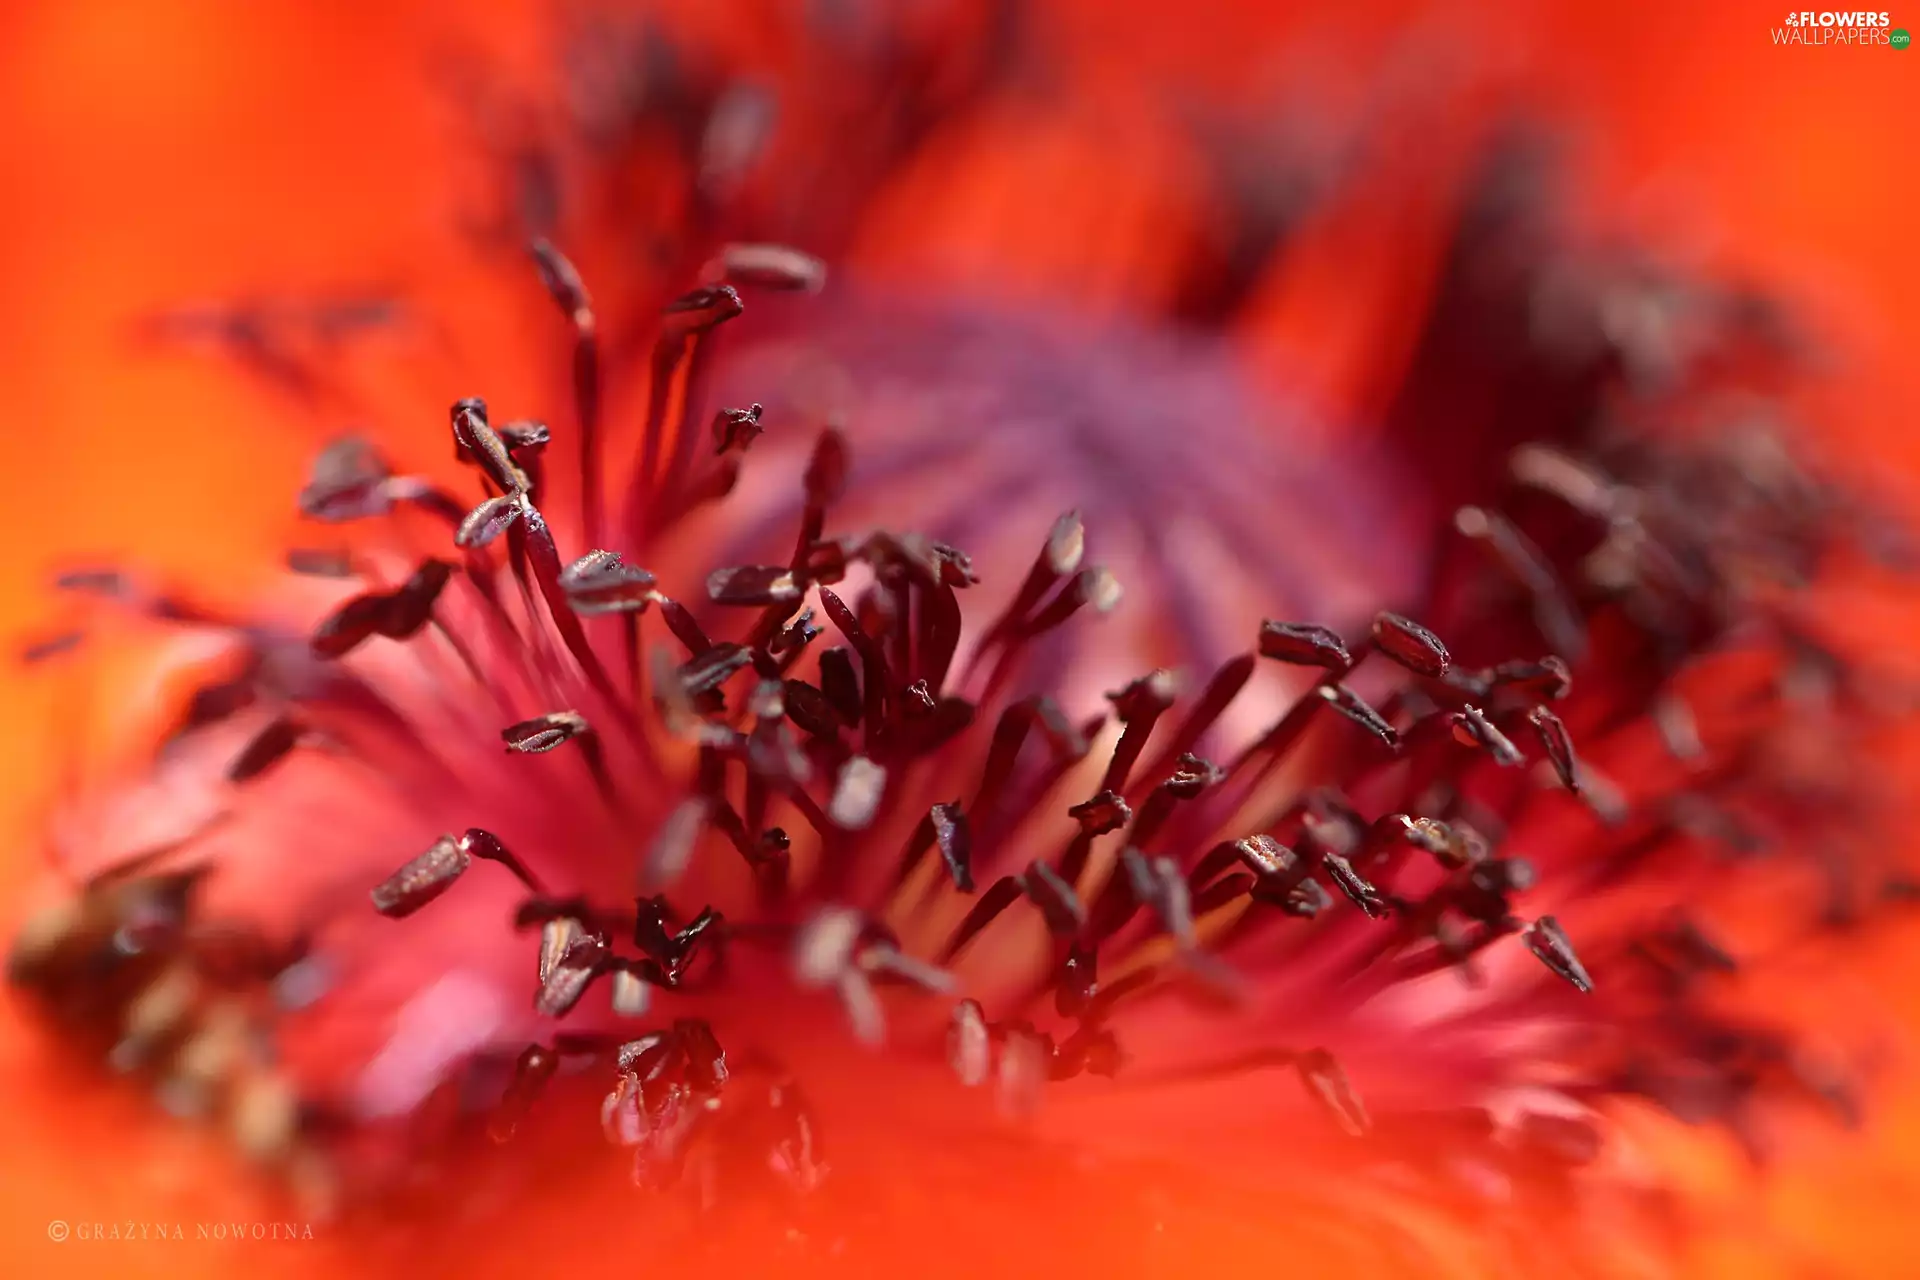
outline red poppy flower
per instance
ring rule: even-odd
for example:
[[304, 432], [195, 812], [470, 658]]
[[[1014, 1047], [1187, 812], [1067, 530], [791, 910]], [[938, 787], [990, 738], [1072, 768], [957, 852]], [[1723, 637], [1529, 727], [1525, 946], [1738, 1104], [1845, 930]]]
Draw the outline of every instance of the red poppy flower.
[[[294, 1222], [267, 1266], [433, 1265], [487, 1271], [638, 1259], [706, 1269], [1183, 1272], [1194, 1269], [1751, 1270], [1754, 1239], [1784, 1274], [1887, 1270], [1902, 1245], [1877, 1208], [1914, 1184], [1893, 1003], [1913, 882], [1898, 841], [1899, 589], [1869, 561], [1899, 551], [1847, 441], [1877, 441], [1859, 388], [1902, 393], [1899, 373], [1825, 384], [1803, 320], [1749, 280], [1799, 270], [1811, 220], [1855, 217], [1842, 197], [1687, 261], [1625, 233], [1607, 181], [1562, 186], [1539, 80], [1628, 87], [1597, 106], [1622, 174], [1763, 130], [1715, 130], [1711, 93], [1632, 89], [1622, 51], [1701, 35], [1576, 14], [1506, 22], [1379, 10], [1304, 34], [1227, 11], [1168, 17], [1067, 4], [885, 12], [862, 5], [354, 21], [302, 15], [83, 30], [52, 10], [21, 18], [20, 116], [68, 112], [29, 159], [99, 225], [34, 229], [32, 244], [85, 246], [86, 275], [53, 251], [19, 265], [19, 349], [53, 352], [24, 397], [20, 574], [64, 568], [56, 598], [9, 584], [27, 643], [15, 737], [53, 793], [19, 818], [62, 882], [21, 905], [12, 961], [16, 1149], [36, 1153], [8, 1215], [78, 1231], [60, 1265], [210, 1269], [258, 1262], [216, 1242], [98, 1240], [96, 1226]], [[1802, 128], [1814, 80], [1871, 102], [1887, 70], [1863, 56], [1775, 95]], [[192, 138], [211, 172], [96, 140]], [[1732, 198], [1767, 193], [1765, 169], [1705, 164]], [[137, 1090], [87, 1079], [104, 1063], [190, 1123], [154, 1121]], [[1882, 324], [1911, 306], [1887, 263]], [[1745, 1195], [1764, 1197], [1766, 1231], [1743, 1240]], [[78, 117], [72, 65], [106, 122]], [[1816, 148], [1843, 193], [1845, 145]]]

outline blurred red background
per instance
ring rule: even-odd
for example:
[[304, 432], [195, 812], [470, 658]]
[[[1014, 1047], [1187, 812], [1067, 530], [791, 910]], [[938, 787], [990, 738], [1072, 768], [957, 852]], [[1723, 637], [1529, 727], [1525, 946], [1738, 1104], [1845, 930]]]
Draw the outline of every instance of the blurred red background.
[[[286, 529], [312, 426], [273, 420], [282, 407], [215, 361], [136, 351], [129, 322], [163, 304], [257, 292], [422, 280], [453, 271], [463, 250], [447, 243], [450, 129], [422, 71], [426, 52], [449, 31], [516, 58], [536, 46], [538, 5], [294, 0], [0, 5], [0, 171], [10, 178], [0, 210], [0, 377], [10, 458], [6, 555], [0, 558], [0, 634], [15, 636], [42, 615], [46, 567], [63, 551], [132, 560], [239, 590]], [[1712, 261], [1775, 281], [1803, 300], [1848, 352], [1833, 427], [1847, 448], [1918, 493], [1920, 372], [1905, 354], [1920, 325], [1920, 255], [1911, 251], [1911, 212], [1920, 189], [1908, 139], [1920, 116], [1920, 51], [1776, 48], [1777, 3], [1717, 0], [1691, 5], [1354, 3], [1294, 10], [1266, 0], [1054, 0], [1047, 27], [1089, 75], [1121, 86], [1140, 71], [1232, 81], [1302, 37], [1345, 51], [1356, 64], [1418, 28], [1517, 72], [1584, 127], [1579, 174], [1594, 207], [1700, 241]], [[1863, 1144], [1838, 1136], [1806, 1136], [1774, 1182], [1757, 1184], [1714, 1142], [1675, 1143], [1675, 1160], [1727, 1216], [1700, 1242], [1699, 1259], [1738, 1274], [1794, 1274], [1808, 1258], [1831, 1258], [1835, 1275], [1893, 1257], [1920, 1189], [1920, 1090], [1906, 1085]], [[182, 1200], [171, 1171], [204, 1169], [180, 1138], [152, 1137], [131, 1102], [55, 1111], [16, 1096], [34, 1054], [8, 1014], [0, 1042], [0, 1250], [38, 1249], [49, 1217], [181, 1216], [152, 1205], [244, 1203], [199, 1190]], [[15, 885], [38, 869], [31, 828], [52, 755], [33, 727], [53, 713], [47, 686], [0, 666], [0, 699], [15, 730], [0, 737], [3, 881]], [[995, 249], [1035, 275], [1074, 279], [1072, 210], [1039, 200], [997, 223]], [[1327, 308], [1335, 333], [1347, 276], [1368, 266], [1357, 254], [1275, 287], [1299, 293], [1261, 333], [1286, 344], [1315, 305]], [[1099, 176], [1105, 156], [1035, 152], [1032, 136], [1012, 128], [977, 164], [1046, 172], [1063, 190]], [[69, 1246], [59, 1263], [123, 1275], [194, 1270], [205, 1258]], [[1891, 990], [1910, 990], [1914, 946], [1892, 941], [1868, 960], [1895, 967]], [[1734, 1229], [1742, 1206], [1794, 1242], [1784, 1254]], [[413, 388], [425, 413], [468, 388]], [[964, 240], [969, 226], [956, 214], [931, 234]], [[984, 169], [951, 177], [952, 186], [993, 180]], [[884, 228], [868, 251], [888, 259]]]

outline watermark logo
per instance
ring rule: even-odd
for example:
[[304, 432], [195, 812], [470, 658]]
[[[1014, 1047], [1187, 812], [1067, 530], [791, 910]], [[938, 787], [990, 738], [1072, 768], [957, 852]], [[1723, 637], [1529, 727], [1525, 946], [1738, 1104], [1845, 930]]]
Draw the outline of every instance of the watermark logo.
[[46, 1236], [53, 1243], [158, 1243], [200, 1241], [216, 1242], [297, 1241], [315, 1239], [312, 1223], [303, 1222], [252, 1221], [196, 1222], [124, 1220], [107, 1222], [56, 1220], [47, 1223]]
[[1890, 12], [1852, 11], [1797, 11], [1786, 14], [1782, 25], [1772, 28], [1773, 44], [1780, 46], [1823, 47], [1889, 47], [1905, 49], [1911, 41], [1905, 29], [1892, 29]]

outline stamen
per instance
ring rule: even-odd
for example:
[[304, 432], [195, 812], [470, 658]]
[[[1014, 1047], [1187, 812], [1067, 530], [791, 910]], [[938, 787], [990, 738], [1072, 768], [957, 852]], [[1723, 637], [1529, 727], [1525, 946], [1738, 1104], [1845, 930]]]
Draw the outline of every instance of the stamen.
[[1125, 792], [1127, 780], [1159, 717], [1172, 706], [1178, 695], [1176, 678], [1171, 671], [1161, 669], [1150, 673], [1107, 695], [1125, 728], [1100, 784], [1101, 792]]
[[932, 806], [930, 810], [931, 834], [954, 885], [961, 893], [972, 893], [975, 888], [972, 869], [972, 843], [969, 823], [958, 801]]
[[1341, 637], [1329, 629], [1317, 626], [1266, 620], [1261, 623], [1259, 638], [1259, 651], [1262, 656], [1288, 664], [1314, 666], [1338, 674], [1343, 674], [1355, 665]]
[[537, 1044], [528, 1046], [516, 1060], [511, 1080], [505, 1094], [497, 1105], [488, 1124], [489, 1135], [497, 1144], [510, 1141], [559, 1067], [559, 1056], [546, 1047]]
[[1537, 707], [1528, 713], [1528, 722], [1535, 731], [1543, 750], [1562, 784], [1572, 793], [1581, 794], [1584, 772], [1579, 765], [1568, 731], [1556, 715], [1545, 707]]
[[372, 891], [372, 901], [377, 912], [390, 918], [399, 919], [411, 915], [444, 893], [468, 869], [471, 855], [450, 834], [441, 837], [426, 851], [410, 861]]
[[1447, 649], [1433, 633], [1419, 624], [1397, 614], [1384, 612], [1377, 615], [1372, 625], [1373, 642], [1383, 655], [1418, 675], [1437, 680], [1446, 674], [1451, 664]]
[[827, 267], [820, 259], [786, 246], [766, 244], [730, 244], [725, 247], [717, 259], [708, 266], [703, 274], [710, 280], [738, 285], [810, 293], [819, 293], [826, 282]]
[[603, 496], [600, 472], [600, 418], [601, 388], [600, 355], [596, 319], [588, 293], [574, 265], [546, 239], [536, 239], [529, 248], [543, 284], [574, 331], [572, 378], [576, 417], [580, 433], [580, 478], [584, 525], [588, 541], [598, 543], [604, 536]]
[[791, 569], [784, 566], [739, 566], [715, 571], [707, 580], [708, 597], [716, 604], [735, 606], [766, 606], [776, 604], [788, 604], [798, 601], [804, 593], [804, 587]]
[[1371, 1120], [1366, 1109], [1337, 1061], [1325, 1049], [1314, 1049], [1298, 1056], [1297, 1065], [1301, 1080], [1309, 1092], [1350, 1136], [1362, 1137], [1371, 1127]]
[[1565, 934], [1554, 917], [1546, 916], [1537, 920], [1523, 932], [1523, 938], [1530, 951], [1553, 972], [1571, 984], [1581, 993], [1590, 993], [1593, 988], [1591, 978], [1573, 950]]
[[982, 1007], [977, 1001], [967, 999], [957, 1003], [954, 1007], [947, 1039], [948, 1062], [963, 1086], [973, 1088], [986, 1084], [992, 1066], [989, 1030]]
[[509, 752], [524, 754], [543, 754], [553, 750], [565, 743], [590, 734], [586, 719], [575, 711], [553, 713], [511, 725], [500, 732]]
[[1321, 700], [1348, 720], [1366, 730], [1391, 749], [1397, 750], [1401, 744], [1399, 734], [1379, 713], [1345, 685], [1334, 684], [1317, 686], [1315, 692]]

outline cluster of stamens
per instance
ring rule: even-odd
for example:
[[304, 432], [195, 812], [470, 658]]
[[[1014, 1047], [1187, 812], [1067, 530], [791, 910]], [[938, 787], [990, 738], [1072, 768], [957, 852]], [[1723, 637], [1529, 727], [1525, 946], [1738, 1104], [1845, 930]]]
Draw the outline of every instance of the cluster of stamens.
[[[1651, 851], [1729, 819], [1694, 789], [1624, 787], [1574, 753], [1575, 730], [1610, 741], [1654, 709], [1673, 758], [1700, 758], [1702, 732], [1669, 681], [1646, 697], [1632, 668], [1654, 650], [1676, 675], [1720, 644], [1732, 563], [1749, 585], [1755, 560], [1732, 524], [1690, 545], [1679, 500], [1636, 503], [1592, 462], [1529, 445], [1510, 460], [1516, 511], [1462, 508], [1425, 618], [1381, 611], [1362, 634], [1270, 619], [1188, 699], [1177, 672], [1157, 669], [1108, 694], [1110, 713], [1081, 718], [1030, 686], [1061, 627], [1119, 604], [1115, 576], [1088, 562], [1079, 516], [1062, 516], [998, 616], [964, 630], [962, 597], [979, 579], [963, 551], [917, 534], [827, 532], [850, 472], [847, 436], [823, 431], [804, 473], [796, 541], [785, 562], [723, 566], [705, 576], [702, 607], [679, 603], [623, 554], [600, 548], [567, 560], [543, 512], [552, 432], [538, 422], [493, 426], [484, 402], [465, 398], [450, 413], [456, 448], [484, 491], [470, 507], [427, 479], [396, 475], [361, 441], [329, 447], [300, 498], [306, 515], [335, 524], [424, 511], [445, 545], [391, 587], [369, 586], [335, 605], [289, 661], [259, 628], [137, 590], [120, 574], [73, 575], [67, 585], [175, 621], [229, 628], [263, 650], [237, 706], [266, 699], [276, 711], [225, 770], [241, 789], [302, 750], [354, 744], [342, 722], [389, 714], [357, 661], [381, 644], [440, 645], [501, 712], [496, 741], [510, 757], [573, 757], [602, 824], [640, 847], [509, 846], [488, 828], [445, 834], [371, 890], [373, 910], [398, 922], [430, 908], [480, 861], [498, 865], [523, 891], [500, 936], [526, 936], [530, 1007], [552, 1030], [517, 1052], [488, 1127], [503, 1142], [526, 1121], [565, 1058], [592, 1058], [613, 1068], [600, 1120], [646, 1186], [680, 1179], [690, 1158], [747, 1160], [803, 1190], [821, 1181], [814, 1119], [775, 1043], [728, 1055], [702, 1005], [784, 990], [832, 993], [855, 1040], [911, 1056], [933, 1047], [963, 1087], [990, 1087], [1006, 1113], [1030, 1114], [1050, 1082], [1127, 1073], [1129, 1024], [1170, 995], [1218, 1009], [1236, 1050], [1196, 1050], [1172, 1078], [1289, 1066], [1339, 1128], [1361, 1135], [1378, 1122], [1334, 1050], [1343, 1010], [1451, 971], [1482, 985], [1490, 1012], [1559, 1007], [1488, 955], [1512, 934], [1564, 991], [1591, 993], [1596, 983], [1555, 915], [1522, 916], [1515, 901], [1545, 877], [1561, 901], [1620, 882]], [[171, 846], [107, 871], [60, 922], [21, 940], [13, 972], [73, 1022], [107, 1028], [119, 1057], [153, 1041], [163, 977], [215, 968], [218, 949], [191, 906], [197, 876], [154, 869], [181, 852]], [[823, 270], [795, 251], [753, 245], [720, 255], [713, 279], [669, 307], [652, 355], [648, 422], [617, 524], [642, 556], [732, 487], [764, 417], [760, 405], [716, 414], [701, 458], [693, 395], [711, 331], [743, 311], [735, 285], [817, 290]], [[598, 323], [576, 271], [544, 242], [534, 258], [573, 335], [581, 533], [596, 544], [616, 527], [605, 510]], [[1791, 1072], [1799, 1065], [1762, 1032], [1700, 1022], [1701, 1036], [1670, 1051], [1740, 1098], [1764, 1081], [1753, 1055]], [[1265, 661], [1291, 673], [1295, 695], [1251, 743], [1226, 742], [1218, 724]], [[1631, 940], [1637, 954], [1696, 970], [1732, 962], [1684, 918]], [[1659, 1057], [1605, 1064], [1573, 1097], [1664, 1089], [1679, 1069]], [[1600, 849], [1534, 850], [1537, 823], [1567, 823], [1554, 791], [1583, 801]], [[246, 974], [286, 984], [309, 960], [310, 939], [254, 946]], [[480, 745], [414, 714], [398, 749], [456, 759]], [[311, 577], [361, 577], [354, 555], [299, 550], [289, 567]], [[266, 1151], [292, 1150], [305, 1119], [286, 1090]], [[1744, 804], [1760, 766], [1737, 753], [1714, 780]], [[1274, 996], [1316, 985], [1296, 1025], [1273, 1025]], [[1481, 1064], [1486, 1089], [1529, 1080], [1524, 1062]], [[1631, 1001], [1577, 1017], [1629, 1025], [1649, 1015]], [[197, 706], [195, 728], [224, 719], [217, 697]], [[637, 886], [630, 906], [601, 896], [622, 879]], [[455, 788], [422, 809], [478, 802]], [[1565, 532], [1584, 519], [1602, 526], [1598, 542]], [[1526, 1134], [1574, 1120], [1530, 1114]], [[1583, 704], [1573, 694], [1590, 672], [1601, 692]]]

